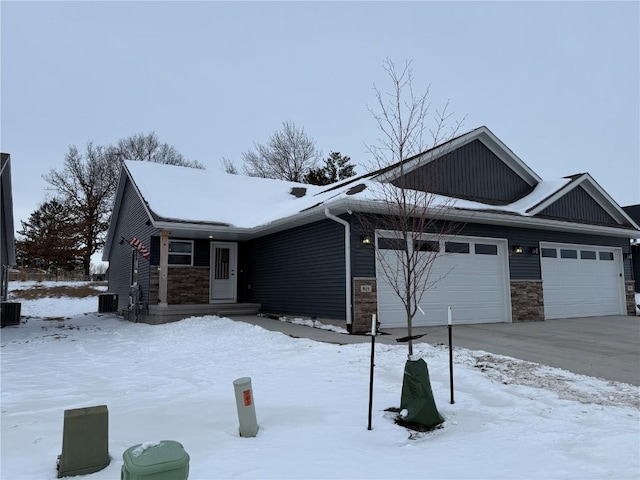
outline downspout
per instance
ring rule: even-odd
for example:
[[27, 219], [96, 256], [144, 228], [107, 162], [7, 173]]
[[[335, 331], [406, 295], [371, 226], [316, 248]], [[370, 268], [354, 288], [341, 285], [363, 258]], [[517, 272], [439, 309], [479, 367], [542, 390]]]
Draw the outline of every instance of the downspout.
[[342, 224], [345, 228], [345, 259], [346, 293], [346, 317], [347, 329], [350, 333], [352, 329], [352, 304], [351, 299], [352, 295], [351, 280], [351, 253], [350, 230], [350, 223], [330, 213], [329, 208], [325, 208], [324, 212], [327, 218]]

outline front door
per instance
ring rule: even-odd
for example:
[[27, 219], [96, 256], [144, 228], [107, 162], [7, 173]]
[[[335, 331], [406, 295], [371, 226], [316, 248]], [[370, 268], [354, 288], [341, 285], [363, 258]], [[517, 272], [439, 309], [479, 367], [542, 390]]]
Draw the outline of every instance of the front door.
[[237, 259], [237, 243], [217, 242], [211, 244], [211, 253], [210, 302], [215, 303], [236, 302], [236, 281]]

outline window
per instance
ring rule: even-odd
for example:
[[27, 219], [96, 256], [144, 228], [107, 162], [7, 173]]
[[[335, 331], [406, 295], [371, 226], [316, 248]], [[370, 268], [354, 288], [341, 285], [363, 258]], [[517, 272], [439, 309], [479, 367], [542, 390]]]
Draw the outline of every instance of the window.
[[555, 258], [557, 258], [557, 250], [554, 248], [542, 248], [541, 251], [542, 257]]
[[138, 258], [138, 251], [135, 249], [131, 249], [131, 255], [130, 286], [134, 286], [138, 284], [138, 265], [139, 267]]
[[189, 266], [193, 265], [193, 241], [177, 240], [170, 240], [169, 243], [168, 265]]
[[561, 258], [572, 259], [576, 259], [578, 258], [577, 254], [577, 250], [567, 249], [562, 249], [560, 250]]
[[460, 253], [467, 254], [470, 252], [469, 243], [459, 242], [445, 242], [445, 251], [448, 253]]
[[599, 254], [600, 260], [612, 261], [614, 258], [613, 252], [606, 252], [600, 251]]
[[425, 240], [421, 241], [416, 241], [415, 244], [414, 248], [417, 250], [424, 252], [439, 252], [439, 242], [437, 241], [430, 241]]
[[379, 237], [378, 240], [378, 249], [395, 250], [406, 250], [406, 241], [402, 239], [393, 238]]
[[596, 252], [594, 251], [585, 250], [581, 250], [580, 254], [580, 258], [583, 259], [595, 260], [596, 258]]
[[475, 254], [486, 255], [497, 255], [497, 245], [489, 244], [482, 244], [479, 243], [475, 244]]

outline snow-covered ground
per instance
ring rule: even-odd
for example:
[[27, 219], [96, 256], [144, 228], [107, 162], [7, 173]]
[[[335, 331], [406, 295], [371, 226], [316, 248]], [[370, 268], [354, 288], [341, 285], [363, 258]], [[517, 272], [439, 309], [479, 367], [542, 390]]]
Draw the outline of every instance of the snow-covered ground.
[[[640, 388], [630, 385], [604, 381], [501, 356], [459, 349], [455, 351], [455, 404], [449, 404], [448, 351], [442, 347], [419, 343], [416, 349], [429, 364], [432, 386], [439, 411], [447, 419], [442, 428], [430, 433], [414, 434], [394, 424], [392, 414], [383, 410], [399, 405], [406, 346], [377, 345], [374, 393], [373, 430], [367, 431], [370, 344], [336, 345], [298, 339], [232, 320], [214, 317], [193, 318], [161, 326], [128, 323], [111, 315], [97, 314], [97, 299], [34, 300], [23, 303], [23, 314], [31, 316], [25, 324], [0, 330], [1, 387], [1, 479], [56, 479], [55, 460], [61, 452], [63, 410], [106, 403], [109, 410], [109, 451], [113, 461], [106, 469], [82, 478], [95, 479], [119, 479], [123, 452], [132, 445], [166, 439], [181, 441], [190, 456], [190, 479], [344, 478], [523, 479], [638, 479], [640, 472]], [[260, 431], [255, 438], [239, 438], [233, 379], [251, 376]], [[47, 320], [35, 317], [73, 317], [66, 320]]]

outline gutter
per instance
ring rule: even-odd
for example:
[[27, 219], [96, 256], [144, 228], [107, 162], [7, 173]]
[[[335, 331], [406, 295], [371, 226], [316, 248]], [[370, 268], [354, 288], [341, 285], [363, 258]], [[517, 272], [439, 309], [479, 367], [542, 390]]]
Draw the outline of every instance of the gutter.
[[325, 208], [324, 211], [326, 217], [345, 226], [345, 267], [346, 287], [345, 291], [346, 297], [346, 317], [347, 329], [351, 334], [352, 328], [352, 304], [351, 299], [352, 295], [351, 288], [351, 256], [350, 223], [330, 213], [329, 208]]

